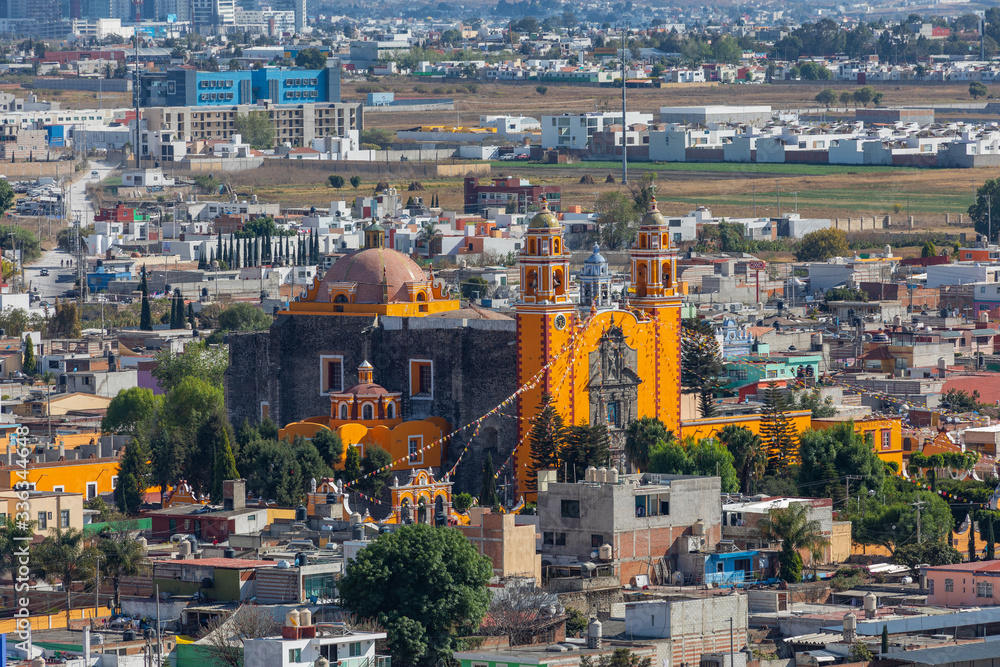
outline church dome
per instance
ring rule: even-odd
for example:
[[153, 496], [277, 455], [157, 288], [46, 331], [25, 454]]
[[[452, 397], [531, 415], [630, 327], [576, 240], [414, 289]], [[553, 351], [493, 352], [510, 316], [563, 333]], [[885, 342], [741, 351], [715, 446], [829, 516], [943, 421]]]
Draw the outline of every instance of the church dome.
[[649, 211], [645, 214], [639, 226], [666, 226], [666, 221], [661, 213], [658, 210], [656, 200], [654, 196], [651, 200]]
[[316, 297], [316, 301], [327, 302], [331, 300], [329, 286], [334, 283], [357, 283], [354, 303], [383, 303], [383, 277], [387, 283], [388, 302], [409, 301], [405, 284], [415, 282], [424, 282], [428, 280], [424, 272], [412, 259], [397, 251], [386, 248], [369, 248], [352, 252], [335, 262], [325, 275], [320, 285]]
[[541, 202], [542, 208], [535, 215], [529, 224], [529, 229], [557, 229], [561, 228], [558, 218], [555, 213], [549, 210], [547, 199], [542, 197]]
[[607, 260], [600, 253], [599, 244], [595, 243], [593, 246], [593, 253], [584, 262], [580, 275], [587, 276], [607, 275]]

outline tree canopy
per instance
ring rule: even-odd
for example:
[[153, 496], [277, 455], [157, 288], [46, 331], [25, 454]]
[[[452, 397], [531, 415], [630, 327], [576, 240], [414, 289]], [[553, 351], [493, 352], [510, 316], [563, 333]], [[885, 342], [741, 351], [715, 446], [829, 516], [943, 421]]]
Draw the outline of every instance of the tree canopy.
[[456, 638], [478, 628], [488, 609], [490, 597], [486, 587], [493, 574], [491, 561], [483, 555], [457, 530], [414, 524], [380, 536], [358, 554], [338, 583], [342, 605], [361, 618], [378, 620], [387, 630], [394, 659], [406, 664], [430, 667], [448, 659], [457, 645]]
[[267, 112], [262, 110], [252, 110], [244, 114], [237, 114], [233, 120], [234, 131], [240, 134], [243, 140], [256, 149], [269, 149], [274, 147], [275, 141], [275, 129]]
[[806, 234], [797, 247], [795, 252], [797, 261], [824, 261], [832, 257], [845, 256], [849, 253], [849, 249], [845, 232], [839, 229], [827, 228]]

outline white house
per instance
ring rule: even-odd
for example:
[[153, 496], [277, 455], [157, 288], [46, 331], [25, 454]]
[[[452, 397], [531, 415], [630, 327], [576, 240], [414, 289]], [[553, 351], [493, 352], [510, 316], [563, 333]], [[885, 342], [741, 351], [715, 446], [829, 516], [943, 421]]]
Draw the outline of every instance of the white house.
[[[282, 637], [274, 637], [244, 640], [244, 667], [312, 667], [321, 657], [340, 667], [388, 667], [390, 661], [388, 656], [378, 656], [375, 652], [375, 641], [387, 638], [385, 633], [352, 632], [341, 624], [321, 624], [316, 626], [296, 627], [283, 627]], [[307, 634], [315, 634], [315, 637], [303, 637]]]
[[122, 176], [122, 184], [126, 187], [147, 187], [158, 186], [162, 187], [174, 185], [174, 179], [166, 177], [160, 168], [148, 168], [134, 169], [123, 170]]

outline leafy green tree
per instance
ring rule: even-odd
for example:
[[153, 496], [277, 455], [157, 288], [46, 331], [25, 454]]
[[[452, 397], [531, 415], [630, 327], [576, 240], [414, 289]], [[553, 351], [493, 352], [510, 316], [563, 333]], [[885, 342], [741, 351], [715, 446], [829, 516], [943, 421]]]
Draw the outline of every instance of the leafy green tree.
[[829, 69], [815, 62], [805, 62], [800, 67], [800, 75], [802, 79], [814, 81], [817, 80], [829, 80], [831, 77], [831, 73]]
[[[843, 476], [861, 477], [851, 483], [855, 488], [880, 492], [885, 479], [885, 466], [872, 447], [855, 431], [853, 421], [846, 421], [823, 430], [806, 430], [800, 438], [799, 451], [801, 463], [797, 477], [804, 494], [815, 493], [822, 497], [843, 498]], [[831, 472], [837, 472], [834, 476], [830, 476]]]
[[384, 128], [367, 128], [360, 133], [360, 142], [363, 144], [370, 144], [376, 147], [377, 150], [384, 150], [390, 148], [396, 136], [394, 131]]
[[814, 558], [819, 559], [828, 542], [822, 535], [819, 522], [808, 518], [808, 507], [802, 503], [793, 503], [786, 508], [774, 509], [758, 523], [762, 540], [781, 542], [781, 548], [778, 556], [779, 578], [788, 583], [800, 583], [803, 563], [800, 551], [808, 551]]
[[672, 439], [673, 435], [663, 422], [654, 417], [645, 416], [631, 422], [626, 429], [625, 453], [629, 461], [635, 469], [642, 471], [648, 468], [650, 452], [658, 442]]
[[362, 474], [367, 476], [362, 484], [367, 494], [373, 497], [378, 496], [391, 474], [391, 470], [385, 468], [392, 463], [392, 457], [385, 449], [376, 444], [365, 445], [365, 455], [362, 460]]
[[905, 565], [916, 573], [918, 565], [925, 564], [932, 566], [955, 564], [963, 562], [962, 554], [956, 549], [940, 539], [925, 541], [921, 543], [912, 543], [899, 546], [893, 554], [893, 561], [901, 565]]
[[30, 521], [19, 524], [13, 515], [8, 515], [0, 519], [0, 575], [10, 573], [12, 581], [17, 571], [22, 550], [26, 545], [30, 544], [30, 539], [33, 535], [34, 522]]
[[566, 621], [566, 632], [568, 637], [575, 637], [588, 628], [589, 620], [586, 615], [577, 609], [567, 606], [566, 611], [568, 617]]
[[682, 392], [697, 394], [699, 399], [699, 410], [703, 418], [713, 417], [717, 411], [714, 401], [715, 394], [722, 386], [720, 379], [723, 373], [720, 350], [711, 325], [705, 321], [685, 320], [683, 324], [685, 332], [682, 338], [681, 373]]
[[968, 209], [969, 216], [973, 223], [976, 232], [989, 237], [992, 243], [996, 241], [996, 234], [1000, 229], [1000, 223], [992, 223], [992, 209], [1000, 205], [1000, 179], [995, 178], [986, 180], [983, 185], [977, 189], [975, 202]]
[[797, 400], [793, 398], [791, 402], [798, 410], [810, 410], [812, 414], [812, 419], [817, 419], [833, 417], [838, 413], [831, 397], [822, 398], [819, 389], [814, 389], [811, 391], [807, 390], [796, 392]]
[[301, 49], [297, 54], [295, 58], [295, 66], [309, 70], [318, 70], [327, 67], [327, 57], [319, 48], [309, 48]]
[[873, 100], [875, 96], [875, 92], [873, 86], [864, 86], [853, 92], [854, 100], [856, 104], [860, 104], [866, 108]]
[[[199, 433], [203, 424], [214, 415], [224, 421], [224, 412], [222, 389], [198, 377], [185, 377], [178, 384], [167, 391], [163, 404], [153, 418], [149, 432], [153, 482], [162, 488], [174, 484], [180, 479], [187, 479], [197, 488], [207, 491], [211, 473], [213, 449], [199, 446]], [[202, 443], [206, 442], [203, 435]]]
[[75, 582], [89, 581], [93, 577], [95, 551], [88, 545], [83, 532], [70, 528], [68, 529], [57, 529], [31, 550], [30, 567], [35, 575], [43, 578], [50, 583], [61, 582], [66, 595], [66, 605], [67, 628], [70, 622], [72, 589]]
[[[479, 276], [472, 276], [461, 282], [461, 291], [462, 297], [466, 299], [479, 298], [483, 298], [489, 296], [489, 283], [483, 278]], [[478, 293], [478, 297], [474, 296]]]
[[654, 473], [692, 475], [717, 476], [721, 477], [721, 490], [726, 493], [737, 492], [739, 488], [739, 479], [735, 469], [733, 456], [724, 445], [712, 438], [707, 438], [697, 441], [690, 437], [682, 443], [675, 440], [661, 441], [650, 453], [649, 471]]
[[112, 582], [114, 594], [114, 610], [121, 610], [121, 582], [123, 578], [139, 576], [148, 562], [143, 546], [135, 538], [139, 531], [137, 521], [121, 521], [104, 528], [95, 543], [96, 550], [100, 557], [98, 563], [100, 572], [105, 579]]
[[15, 194], [12, 188], [6, 179], [0, 179], [0, 206], [0, 216], [5, 215], [8, 210], [14, 205], [15, 198]]
[[923, 244], [921, 251], [921, 258], [937, 257], [937, 249], [932, 241], [928, 241]]
[[328, 177], [328, 182], [330, 187], [340, 190], [345, 184], [345, 179], [341, 175], [333, 174]]
[[344, 453], [344, 446], [342, 441], [337, 432], [329, 429], [322, 429], [313, 437], [312, 442], [328, 467], [333, 468], [340, 463]]
[[[31, 338], [26, 338], [24, 342], [24, 348], [22, 360], [22, 372], [29, 376], [34, 375], [37, 371], [37, 367], [34, 350], [34, 344]], [[20, 335], [12, 333], [8, 335]]]
[[598, 239], [602, 246], [612, 250], [616, 250], [628, 247], [635, 237], [637, 226], [640, 216], [624, 191], [608, 191], [599, 195], [596, 204]]
[[565, 426], [562, 418], [552, 401], [552, 397], [547, 394], [543, 394], [538, 412], [531, 422], [531, 426], [528, 437], [532, 462], [527, 475], [527, 484], [528, 490], [533, 491], [537, 490], [537, 474], [539, 470], [558, 467], [560, 460], [560, 452], [565, 440]]
[[357, 190], [360, 186], [362, 182], [361, 177], [356, 175], [351, 177], [349, 181], [353, 189]]
[[787, 398], [779, 392], [775, 382], [769, 382], [766, 390], [760, 425], [760, 436], [767, 453], [768, 469], [782, 473], [786, 473], [797, 457], [797, 445], [798, 437], [787, 415], [789, 408]]
[[253, 110], [243, 114], [237, 114], [233, 120], [234, 132], [240, 134], [243, 140], [248, 143], [254, 148], [261, 150], [273, 148], [275, 144], [275, 129], [267, 112], [262, 110]]
[[755, 482], [765, 474], [767, 459], [766, 450], [763, 442], [759, 436], [748, 429], [734, 424], [728, 424], [719, 433], [719, 440], [726, 446], [733, 458], [733, 463], [739, 480], [741, 492], [748, 495], [753, 493]]
[[849, 249], [846, 237], [846, 233], [842, 230], [832, 228], [828, 228], [806, 234], [797, 247], [795, 253], [797, 261], [824, 261], [832, 257], [845, 256], [849, 253]]
[[852, 662], [863, 662], [867, 663], [872, 661], [876, 658], [872, 653], [867, 644], [863, 641], [857, 640], [851, 647], [848, 658]]
[[140, 330], [148, 331], [152, 330], [152, 326], [150, 306], [148, 292], [148, 285], [145, 265], [141, 270], [140, 288], [141, 296]]
[[855, 287], [836, 287], [828, 290], [824, 295], [825, 302], [838, 301], [858, 301], [865, 302], [869, 301], [869, 295], [865, 291]]
[[148, 421], [162, 403], [163, 397], [154, 394], [149, 388], [133, 387], [121, 390], [109, 404], [101, 423], [102, 432], [124, 435], [135, 435], [139, 433], [140, 427]]
[[837, 94], [832, 88], [826, 88], [816, 95], [815, 99], [818, 103], [823, 105], [827, 108], [830, 108], [837, 100]]
[[969, 93], [974, 99], [978, 99], [978, 97], [985, 96], [988, 94], [988, 89], [986, 85], [981, 82], [974, 81], [969, 84]]
[[491, 561], [480, 553], [459, 531], [416, 523], [382, 535], [359, 553], [338, 583], [342, 606], [362, 618], [377, 619], [387, 630], [394, 661], [421, 667], [430, 667], [450, 658], [452, 651], [458, 646], [457, 638], [478, 628], [487, 611], [490, 598], [486, 586], [493, 574]]
[[123, 514], [130, 515], [137, 513], [144, 499], [144, 493], [150, 482], [150, 475], [149, 454], [142, 437], [133, 436], [126, 445], [119, 467], [118, 482], [114, 491], [115, 501], [119, 509]]
[[606, 653], [597, 657], [596, 661], [588, 655], [582, 655], [580, 661], [580, 667], [652, 667], [652, 659], [648, 657], [640, 657], [627, 648], [616, 648], [610, 655]]
[[251, 304], [241, 302], [229, 306], [218, 315], [218, 329], [224, 331], [259, 331], [268, 329], [273, 322], [273, 318], [261, 309]]
[[492, 458], [492, 454], [488, 452], [486, 458], [483, 469], [481, 489], [479, 500], [479, 505], [483, 507], [495, 507], [499, 505], [499, 499], [496, 492], [495, 468]]
[[467, 511], [472, 506], [474, 498], [471, 494], [462, 492], [454, 495], [452, 501], [453, 508], [456, 512], [463, 513]]
[[842, 91], [839, 96], [839, 100], [842, 105], [846, 107], [853, 102], [853, 94], [849, 91]]
[[228, 365], [228, 352], [225, 348], [212, 349], [205, 342], [188, 344], [183, 353], [175, 353], [166, 349], [156, 354], [157, 365], [152, 372], [161, 387], [168, 392], [187, 378], [198, 378], [216, 387], [221, 388], [224, 373]]

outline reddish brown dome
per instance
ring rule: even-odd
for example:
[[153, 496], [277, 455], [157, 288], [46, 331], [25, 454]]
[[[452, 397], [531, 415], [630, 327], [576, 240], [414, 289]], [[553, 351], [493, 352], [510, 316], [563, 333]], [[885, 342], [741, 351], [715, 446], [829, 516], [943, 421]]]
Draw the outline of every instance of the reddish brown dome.
[[387, 282], [388, 302], [410, 301], [404, 284], [412, 282], [423, 282], [427, 280], [425, 273], [413, 260], [399, 252], [388, 248], [370, 248], [352, 252], [335, 262], [325, 275], [315, 299], [320, 302], [331, 302], [330, 287], [331, 283], [357, 283], [354, 303], [383, 303], [383, 275]]

